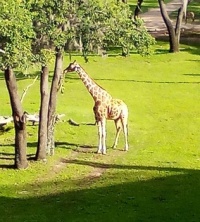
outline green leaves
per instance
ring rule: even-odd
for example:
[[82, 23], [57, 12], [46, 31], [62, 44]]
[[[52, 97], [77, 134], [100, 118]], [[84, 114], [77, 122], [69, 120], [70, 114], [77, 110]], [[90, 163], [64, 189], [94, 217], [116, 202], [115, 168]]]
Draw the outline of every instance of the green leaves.
[[136, 22], [132, 20], [132, 12], [127, 4], [111, 2], [105, 2], [101, 4], [97, 1], [88, 0], [83, 2], [77, 9], [76, 16], [78, 16], [77, 23], [76, 36], [81, 36], [85, 53], [96, 50], [98, 46], [99, 47], [118, 46], [128, 53], [130, 49], [136, 48], [137, 52], [143, 55], [150, 54], [150, 46], [155, 43], [154, 39], [148, 34], [141, 19]]
[[1, 69], [8, 67], [21, 67], [25, 65], [30, 59], [32, 55], [31, 50], [31, 42], [35, 35], [32, 28], [32, 21], [30, 13], [25, 7], [25, 5], [21, 3], [21, 1], [8, 0], [4, 0], [0, 6], [0, 12], [1, 10], [0, 19], [0, 48], [5, 49], [5, 53], [0, 59]]
[[108, 28], [105, 37], [108, 43], [115, 45], [121, 46], [122, 48], [123, 53], [127, 54], [131, 49], [135, 48], [139, 54], [146, 55], [146, 54], [150, 54], [150, 46], [155, 43], [155, 40], [147, 32], [143, 24], [142, 20], [133, 21], [132, 14], [127, 4], [120, 4], [120, 3], [116, 5], [112, 4], [107, 4], [108, 14], [109, 16], [107, 22], [107, 26]]

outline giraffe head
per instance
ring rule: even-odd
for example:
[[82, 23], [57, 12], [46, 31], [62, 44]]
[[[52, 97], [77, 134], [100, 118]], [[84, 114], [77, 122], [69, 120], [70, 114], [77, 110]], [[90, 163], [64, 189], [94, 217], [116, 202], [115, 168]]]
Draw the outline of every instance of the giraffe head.
[[70, 63], [68, 67], [65, 69], [64, 69], [63, 73], [72, 72], [77, 71], [80, 67], [78, 63], [77, 64], [76, 59], [74, 62]]

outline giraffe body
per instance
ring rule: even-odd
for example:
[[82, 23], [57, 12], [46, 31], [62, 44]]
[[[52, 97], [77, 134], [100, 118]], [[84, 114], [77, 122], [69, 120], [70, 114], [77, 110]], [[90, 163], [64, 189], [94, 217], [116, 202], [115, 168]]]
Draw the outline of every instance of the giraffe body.
[[117, 146], [119, 135], [122, 128], [124, 132], [125, 143], [125, 147], [124, 150], [128, 152], [128, 110], [127, 106], [122, 100], [118, 99], [113, 99], [111, 95], [94, 81], [90, 78], [81, 66], [75, 62], [73, 62], [63, 71], [65, 72], [63, 73], [76, 71], [79, 75], [84, 84], [93, 98], [95, 103], [93, 109], [95, 117], [95, 120], [97, 124], [98, 128], [98, 148], [97, 153], [107, 154], [106, 153], [106, 119], [110, 120], [114, 120], [116, 128], [116, 135], [115, 140], [113, 145], [114, 149]]

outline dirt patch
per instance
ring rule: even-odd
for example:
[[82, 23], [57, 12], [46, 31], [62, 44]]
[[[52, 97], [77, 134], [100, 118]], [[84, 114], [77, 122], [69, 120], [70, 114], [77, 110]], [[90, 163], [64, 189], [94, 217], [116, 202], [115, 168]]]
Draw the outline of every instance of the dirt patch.
[[[62, 160], [61, 160], [65, 166], [69, 164], [73, 164], [86, 165], [93, 167], [92, 168], [90, 172], [91, 173], [86, 174], [84, 177], [77, 181], [77, 183], [79, 186], [83, 186], [87, 184], [87, 185], [92, 183], [95, 180], [102, 176], [102, 175], [109, 167], [109, 165], [105, 164], [98, 163], [94, 162], [87, 162], [78, 159], [66, 158], [62, 158]], [[95, 154], [98, 155], [100, 154]]]
[[103, 167], [105, 168], [96, 167], [98, 168], [95, 168], [87, 175], [83, 178], [81, 180], [77, 181], [77, 184], [80, 186], [91, 185], [91, 184], [102, 176], [108, 168]]
[[[168, 40], [168, 34], [167, 29], [160, 12], [160, 8], [153, 8], [146, 12], [142, 14], [141, 15], [141, 19], [142, 18], [147, 29], [150, 34], [158, 40]], [[181, 28], [181, 43], [190, 44], [196, 44], [200, 42], [200, 24], [199, 20], [194, 22], [188, 22], [186, 25], [183, 21]], [[170, 14], [177, 10], [181, 7], [182, 3], [180, 0], [174, 0], [166, 4], [166, 9], [168, 12]], [[172, 23], [175, 27], [176, 20], [172, 18]]]
[[[185, 30], [185, 31], [181, 33], [180, 42], [180, 43], [190, 45], [196, 45], [200, 43], [200, 31], [199, 33], [195, 33], [191, 30]], [[169, 41], [169, 37], [167, 33], [159, 32], [155, 33], [151, 33], [153, 37], [154, 36], [156, 40], [165, 41]]]
[[[68, 164], [65, 160], [65, 158], [60, 158], [50, 169], [46, 174], [41, 176], [42, 177], [37, 178], [37, 182], [40, 182], [45, 181], [51, 179], [55, 177], [55, 175], [59, 174], [67, 165]], [[79, 154], [75, 152], [71, 152], [73, 153], [69, 156], [72, 158], [77, 158], [75, 157]]]

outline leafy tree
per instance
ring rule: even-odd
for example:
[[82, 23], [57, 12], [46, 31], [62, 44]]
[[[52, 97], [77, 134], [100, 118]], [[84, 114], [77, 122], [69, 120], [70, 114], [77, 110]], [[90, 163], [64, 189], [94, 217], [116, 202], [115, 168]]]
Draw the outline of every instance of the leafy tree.
[[77, 14], [76, 12], [77, 20], [76, 18], [77, 23], [75, 27], [76, 29], [76, 38], [80, 38], [83, 50], [83, 55], [87, 62], [87, 55], [89, 51], [96, 51], [98, 46], [102, 46], [103, 45], [103, 41], [104, 35], [103, 37], [102, 29], [104, 28], [105, 22], [105, 16], [104, 12], [103, 12], [99, 2], [95, 0], [94, 1], [88, 0], [90, 1], [86, 1], [82, 2], [77, 9]]
[[76, 31], [75, 37], [81, 37], [83, 48], [83, 55], [86, 56], [89, 51], [97, 51], [98, 47], [102, 48], [110, 46], [117, 46], [122, 47], [123, 55], [127, 55], [130, 49], [137, 48], [138, 53], [145, 54], [150, 54], [150, 46], [155, 42], [153, 38], [148, 34], [141, 20], [133, 21], [132, 17], [132, 13], [128, 5], [123, 3], [119, 0], [116, 4], [114, 1], [101, 3], [98, 1], [91, 0], [87, 0], [82, 2], [77, 8], [76, 13], [76, 23], [74, 27]]
[[10, 97], [13, 118], [15, 129], [15, 167], [19, 169], [24, 168], [28, 166], [26, 155], [26, 123], [25, 118], [20, 99], [17, 93], [17, 85], [15, 76], [13, 72], [13, 68], [22, 67], [27, 66], [30, 61], [32, 55], [31, 50], [31, 42], [34, 37], [34, 33], [32, 27], [32, 23], [31, 16], [25, 5], [21, 1], [9, 0], [2, 0], [0, 6], [0, 48], [6, 52], [0, 57], [0, 65], [2, 70], [4, 70], [6, 83]]
[[108, 5], [103, 8], [107, 8], [109, 16], [106, 25], [107, 28], [105, 34], [105, 38], [107, 42], [107, 45], [117, 45], [122, 47], [122, 52], [123, 56], [128, 54], [130, 49], [136, 49], [138, 53], [143, 55], [147, 55], [151, 53], [151, 47], [155, 42], [154, 38], [150, 35], [148, 33], [146, 29], [143, 24], [143, 21], [139, 19], [137, 21], [133, 21], [132, 17], [132, 13], [128, 5], [126, 4], [118, 4], [116, 5], [112, 3], [108, 3]]

